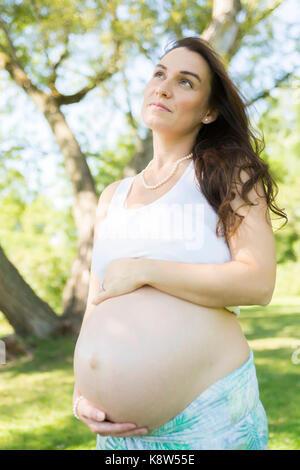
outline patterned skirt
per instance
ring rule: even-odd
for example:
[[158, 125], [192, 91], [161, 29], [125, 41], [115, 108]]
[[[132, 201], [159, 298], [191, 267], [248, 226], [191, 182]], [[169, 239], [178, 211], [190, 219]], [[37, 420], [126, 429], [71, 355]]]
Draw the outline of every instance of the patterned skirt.
[[97, 435], [96, 450], [267, 450], [268, 438], [268, 425], [266, 413], [259, 397], [259, 391], [253, 352], [251, 348], [248, 360], [232, 372], [218, 380], [206, 389], [194, 400], [176, 416], [159, 428], [152, 430], [147, 434], [142, 436], [124, 437], [105, 436]]

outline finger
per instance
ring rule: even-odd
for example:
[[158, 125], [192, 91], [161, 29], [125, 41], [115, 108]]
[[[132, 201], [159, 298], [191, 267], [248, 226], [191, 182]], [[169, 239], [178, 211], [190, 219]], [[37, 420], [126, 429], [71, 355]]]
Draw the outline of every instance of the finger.
[[86, 399], [83, 408], [82, 406], [81, 413], [82, 417], [89, 420], [100, 422], [104, 421], [106, 416], [104, 411], [92, 404], [87, 400]]
[[95, 433], [100, 434], [104, 436], [109, 435], [113, 435], [117, 433], [127, 432], [131, 430], [131, 431], [136, 429], [136, 425], [133, 423], [113, 423], [106, 421], [104, 421], [100, 423], [99, 421], [87, 420], [87, 424], [90, 429]]

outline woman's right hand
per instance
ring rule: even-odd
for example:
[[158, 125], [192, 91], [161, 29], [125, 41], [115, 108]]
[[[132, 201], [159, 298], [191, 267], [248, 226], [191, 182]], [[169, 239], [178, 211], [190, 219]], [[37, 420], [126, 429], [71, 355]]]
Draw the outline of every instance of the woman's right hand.
[[137, 428], [136, 424], [131, 422], [123, 423], [118, 423], [107, 421], [105, 421], [105, 413], [90, 402], [86, 399], [82, 398], [79, 402], [77, 406], [77, 414], [80, 419], [94, 434], [98, 434], [102, 436], [127, 437], [139, 435], [144, 435], [148, 433], [148, 429], [144, 427]]

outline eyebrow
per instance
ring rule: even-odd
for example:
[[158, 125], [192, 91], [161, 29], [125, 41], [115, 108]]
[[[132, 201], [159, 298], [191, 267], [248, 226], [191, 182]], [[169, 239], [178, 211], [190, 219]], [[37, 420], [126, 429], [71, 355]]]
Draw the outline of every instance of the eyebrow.
[[[182, 70], [184, 71], [180, 71], [179, 73], [187, 75], [190, 75], [198, 79], [198, 80], [201, 84], [201, 80], [198, 74], [188, 71]], [[155, 68], [158, 67], [160, 67], [166, 70], [167, 70], [167, 67], [162, 64], [158, 63], [160, 64], [156, 64]]]

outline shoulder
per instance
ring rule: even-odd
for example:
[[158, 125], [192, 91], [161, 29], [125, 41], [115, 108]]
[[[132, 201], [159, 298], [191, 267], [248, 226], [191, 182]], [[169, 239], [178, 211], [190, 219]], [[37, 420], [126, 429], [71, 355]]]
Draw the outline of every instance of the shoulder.
[[97, 208], [96, 214], [97, 218], [100, 218], [105, 217], [110, 203], [114, 194], [116, 190], [119, 185], [125, 179], [120, 179], [122, 180], [117, 180], [111, 183], [107, 186], [105, 188], [102, 192], [99, 198]]
[[107, 186], [104, 189], [101, 194], [99, 198], [99, 202], [106, 202], [111, 200], [113, 196], [114, 193], [121, 182], [125, 180], [123, 179], [121, 180], [117, 180], [111, 183]]
[[122, 180], [117, 180], [105, 187], [100, 196], [98, 202], [96, 209], [95, 219], [94, 232], [94, 241], [97, 237], [98, 231], [102, 222], [103, 222], [106, 217], [110, 203], [115, 192]]

